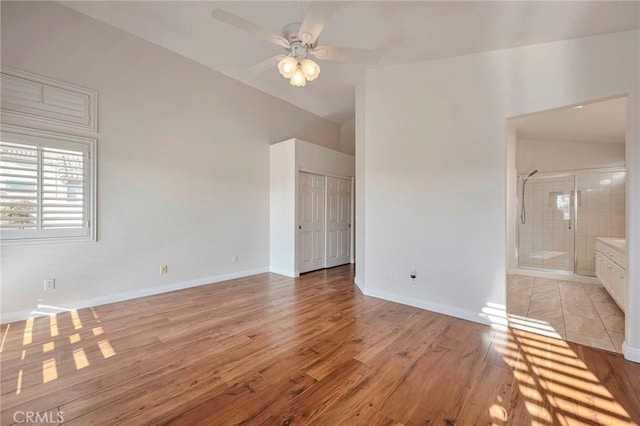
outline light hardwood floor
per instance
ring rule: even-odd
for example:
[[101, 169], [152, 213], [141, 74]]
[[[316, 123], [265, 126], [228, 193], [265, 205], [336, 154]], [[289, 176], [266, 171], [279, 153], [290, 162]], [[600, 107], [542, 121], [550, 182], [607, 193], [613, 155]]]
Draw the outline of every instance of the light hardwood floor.
[[296, 280], [271, 273], [93, 308], [78, 310], [2, 326], [2, 377], [1, 424], [7, 425], [23, 420], [26, 411], [61, 415], [65, 424], [176, 424], [193, 425], [262, 424], [285, 425], [304, 424], [348, 425], [405, 424], [455, 425], [502, 424], [635, 424], [640, 422], [640, 364], [628, 363], [620, 355], [518, 330], [499, 331], [489, 327], [361, 295], [354, 286], [352, 268], [347, 266], [308, 274]]

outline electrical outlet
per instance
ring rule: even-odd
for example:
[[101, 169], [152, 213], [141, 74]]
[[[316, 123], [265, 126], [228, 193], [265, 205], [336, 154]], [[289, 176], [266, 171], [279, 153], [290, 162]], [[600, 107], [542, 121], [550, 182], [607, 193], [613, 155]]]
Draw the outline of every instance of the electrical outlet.
[[409, 273], [411, 280], [415, 283], [417, 280], [417, 269], [410, 269]]
[[232, 263], [238, 263], [239, 259], [240, 258], [236, 255], [235, 255], [233, 256], [232, 257]]
[[160, 273], [163, 274], [167, 274], [168, 272], [168, 266], [166, 265], [161, 265], [160, 269]]
[[44, 290], [54, 290], [55, 288], [55, 279], [45, 279], [44, 282]]

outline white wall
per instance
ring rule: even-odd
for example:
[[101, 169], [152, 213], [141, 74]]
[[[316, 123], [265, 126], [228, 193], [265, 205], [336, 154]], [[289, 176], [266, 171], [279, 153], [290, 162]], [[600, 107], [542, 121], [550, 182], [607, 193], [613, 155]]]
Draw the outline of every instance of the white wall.
[[[298, 172], [301, 170], [335, 177], [352, 178], [355, 174], [355, 160], [353, 156], [298, 139], [292, 139], [272, 145], [270, 149], [271, 155], [270, 188], [270, 271], [293, 277], [298, 276], [296, 241], [297, 213]], [[351, 241], [354, 238], [352, 229]]]
[[507, 126], [506, 144], [506, 218], [507, 264], [507, 269], [512, 271], [516, 266], [516, 237], [517, 233], [516, 220], [516, 213], [518, 206], [516, 197], [517, 191], [517, 174], [516, 161], [517, 139], [517, 130], [511, 127]]
[[531, 140], [519, 139], [517, 145], [517, 161], [516, 168], [521, 175], [536, 169], [540, 172], [574, 170], [611, 167], [625, 167], [625, 143], [607, 143], [537, 140]]
[[[366, 248], [365, 259], [366, 293], [414, 304], [475, 320], [487, 320], [479, 315], [488, 308], [505, 305], [506, 245], [506, 160], [507, 118], [537, 111], [628, 93], [629, 103], [626, 159], [629, 172], [628, 220], [630, 300], [640, 301], [640, 227], [639, 54], [639, 31], [632, 31], [595, 37], [563, 41], [372, 70], [366, 76], [365, 120], [366, 148], [364, 177], [359, 167], [356, 180], [365, 179]], [[640, 305], [637, 301], [626, 317], [627, 333], [626, 356], [640, 361]], [[411, 283], [409, 268], [418, 268], [417, 283]]]
[[296, 143], [295, 138], [281, 142], [271, 145], [270, 150], [270, 271], [289, 276], [295, 276], [296, 266], [295, 226], [296, 222], [296, 155], [295, 151]]
[[296, 164], [297, 168], [316, 173], [348, 178], [355, 176], [355, 160], [354, 156], [345, 153], [330, 149], [298, 139], [295, 140]]
[[340, 126], [341, 140], [341, 151], [351, 155], [355, 155], [355, 141], [356, 135], [355, 122], [355, 118], [344, 123]]
[[354, 218], [355, 224], [355, 272], [354, 283], [363, 291], [366, 285], [365, 274], [365, 264], [366, 242], [365, 228], [366, 220], [365, 202], [366, 190], [366, 149], [365, 151], [366, 131], [366, 75], [356, 86], [356, 97], [355, 101], [356, 105], [355, 130], [355, 149], [356, 153], [355, 160], [355, 214]]
[[[183, 283], [207, 283], [214, 279], [266, 270], [269, 264], [269, 144], [296, 136], [339, 150], [339, 126], [240, 83], [160, 47], [53, 3], [2, 2], [2, 64], [97, 90], [99, 94], [98, 171], [98, 242], [88, 243], [3, 246], [1, 255], [2, 319], [18, 318], [10, 314], [35, 308], [37, 304], [59, 305], [88, 300], [105, 301], [120, 293], [138, 294], [144, 289]], [[43, 279], [56, 277], [56, 291], [43, 292]], [[160, 264], [168, 264], [168, 275], [159, 275]], [[240, 256], [237, 265], [230, 262], [233, 255]]]

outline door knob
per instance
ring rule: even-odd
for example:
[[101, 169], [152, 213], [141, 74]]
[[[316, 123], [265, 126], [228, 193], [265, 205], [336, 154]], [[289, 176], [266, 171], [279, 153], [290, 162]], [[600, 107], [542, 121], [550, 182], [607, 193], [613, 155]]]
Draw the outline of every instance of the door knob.
[[299, 225], [298, 229], [301, 229], [301, 225]]

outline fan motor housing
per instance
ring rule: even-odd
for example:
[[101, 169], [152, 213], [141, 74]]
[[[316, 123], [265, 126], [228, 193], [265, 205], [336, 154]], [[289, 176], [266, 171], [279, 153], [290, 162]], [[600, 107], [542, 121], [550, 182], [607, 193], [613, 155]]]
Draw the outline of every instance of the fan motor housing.
[[301, 26], [301, 22], [294, 22], [286, 25], [282, 28], [282, 36], [290, 42], [296, 41], [300, 41], [298, 34]]

